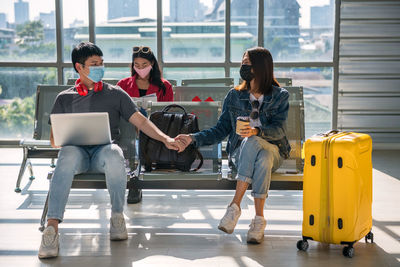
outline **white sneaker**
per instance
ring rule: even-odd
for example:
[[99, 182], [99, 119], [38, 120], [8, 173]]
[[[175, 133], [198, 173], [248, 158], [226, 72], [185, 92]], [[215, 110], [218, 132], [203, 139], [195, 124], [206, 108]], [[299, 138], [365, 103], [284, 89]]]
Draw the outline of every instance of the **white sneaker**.
[[119, 240], [126, 240], [128, 237], [127, 231], [123, 214], [121, 213], [112, 213], [112, 215], [110, 219], [110, 240], [116, 241]]
[[247, 235], [247, 243], [259, 244], [263, 242], [264, 236], [264, 231], [266, 227], [266, 220], [261, 216], [255, 216], [250, 225], [250, 228]]
[[55, 230], [53, 226], [47, 226], [43, 232], [41, 243], [39, 250], [38, 257], [42, 259], [45, 258], [50, 258], [57, 257], [59, 252], [59, 235]]
[[241, 214], [241, 211], [239, 207], [234, 203], [229, 206], [228, 207], [224, 216], [221, 220], [219, 224], [218, 229], [225, 232], [229, 234], [233, 233], [234, 229]]

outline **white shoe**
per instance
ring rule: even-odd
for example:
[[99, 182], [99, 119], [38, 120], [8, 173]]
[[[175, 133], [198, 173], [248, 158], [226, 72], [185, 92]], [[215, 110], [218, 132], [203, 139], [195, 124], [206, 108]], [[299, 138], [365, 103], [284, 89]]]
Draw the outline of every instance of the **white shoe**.
[[224, 216], [221, 220], [219, 224], [218, 229], [225, 232], [229, 234], [233, 233], [234, 229], [241, 214], [241, 211], [239, 207], [234, 203], [229, 206], [228, 207]]
[[112, 215], [110, 219], [110, 240], [116, 241], [119, 240], [126, 240], [128, 237], [127, 231], [123, 214], [121, 213], [112, 213]]
[[41, 243], [39, 250], [38, 257], [42, 259], [45, 258], [50, 258], [57, 257], [59, 252], [59, 235], [55, 230], [53, 226], [47, 226], [43, 232]]
[[266, 227], [266, 220], [261, 216], [255, 216], [250, 225], [250, 228], [247, 235], [247, 243], [259, 244], [263, 242], [264, 236], [264, 231]]

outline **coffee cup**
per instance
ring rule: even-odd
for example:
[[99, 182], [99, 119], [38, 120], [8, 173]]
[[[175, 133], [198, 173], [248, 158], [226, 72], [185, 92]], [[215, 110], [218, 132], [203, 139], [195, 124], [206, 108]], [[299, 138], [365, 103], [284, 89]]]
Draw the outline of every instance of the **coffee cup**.
[[239, 135], [240, 135], [240, 131], [241, 129], [249, 126], [250, 122], [250, 118], [247, 116], [240, 116], [242, 117], [237, 117], [236, 129], [236, 133]]

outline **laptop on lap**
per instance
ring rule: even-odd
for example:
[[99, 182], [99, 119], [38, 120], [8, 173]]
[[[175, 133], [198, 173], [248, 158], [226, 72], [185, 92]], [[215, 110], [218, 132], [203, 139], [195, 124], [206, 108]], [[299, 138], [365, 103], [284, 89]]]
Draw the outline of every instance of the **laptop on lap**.
[[53, 132], [54, 142], [56, 146], [77, 145], [96, 145], [111, 144], [111, 135], [110, 130], [109, 117], [107, 112], [91, 112], [89, 113], [73, 113], [51, 114], [50, 117]]

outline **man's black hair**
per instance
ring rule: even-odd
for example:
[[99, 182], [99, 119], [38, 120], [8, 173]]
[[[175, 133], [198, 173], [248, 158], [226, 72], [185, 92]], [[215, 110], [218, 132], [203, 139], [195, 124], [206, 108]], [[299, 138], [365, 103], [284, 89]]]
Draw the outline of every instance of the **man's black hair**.
[[94, 56], [103, 56], [103, 54], [100, 48], [94, 44], [90, 42], [82, 42], [76, 46], [73, 50], [71, 54], [71, 58], [72, 60], [73, 66], [76, 72], [78, 72], [75, 66], [75, 62], [76, 63], [84, 64], [84, 63], [89, 57]]

